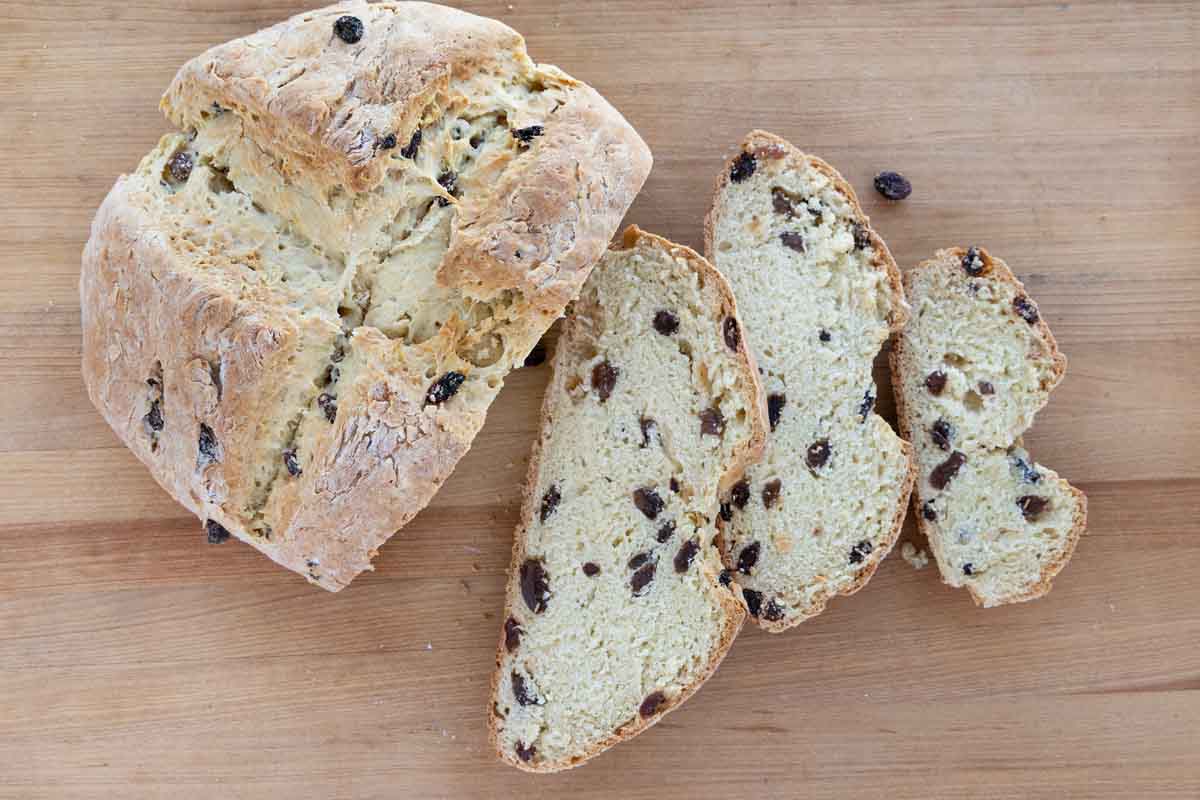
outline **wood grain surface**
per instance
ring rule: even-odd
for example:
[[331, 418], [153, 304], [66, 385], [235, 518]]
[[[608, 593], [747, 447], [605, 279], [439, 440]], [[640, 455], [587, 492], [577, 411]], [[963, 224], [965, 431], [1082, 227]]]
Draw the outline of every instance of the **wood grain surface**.
[[[1070, 361], [1069, 373], [1027, 439], [1032, 451], [1091, 495], [1090, 530], [1047, 599], [987, 612], [893, 554], [865, 590], [783, 636], [746, 629], [714, 680], [649, 733], [566, 775], [528, 776], [497, 764], [485, 740], [485, 710], [519, 490], [548, 367], [524, 368], [510, 378], [474, 448], [431, 506], [383, 550], [375, 572], [331, 596], [239, 544], [206, 546], [199, 525], [161, 491], [90, 407], [79, 376], [78, 268], [92, 213], [118, 174], [131, 169], [166, 129], [156, 101], [178, 65], [203, 49], [303, 10], [299, 2], [124, 0], [120, 2], [0, 2], [0, 459], [0, 798], [651, 798], [750, 797], [1093, 798], [1200, 797], [1200, 360], [1200, 6], [1194, 3], [706, 2], [684, 8], [675, 0], [628, 0], [560, 5], [544, 0], [464, 3], [522, 30], [536, 59], [556, 63], [602, 90], [642, 133], [657, 165], [628, 220], [695, 247], [715, 170], [747, 129], [762, 126], [831, 161], [854, 186], [903, 267], [946, 245], [982, 243], [1011, 263], [1039, 302]], [[916, 187], [909, 201], [888, 205], [869, 187], [879, 169], [901, 170]]]

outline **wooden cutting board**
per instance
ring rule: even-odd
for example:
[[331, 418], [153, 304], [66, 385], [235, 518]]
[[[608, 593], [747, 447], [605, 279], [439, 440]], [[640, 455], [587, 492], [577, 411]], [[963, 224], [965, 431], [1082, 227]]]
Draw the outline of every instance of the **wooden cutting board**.
[[[854, 186], [903, 267], [946, 245], [982, 243], [1012, 264], [1038, 301], [1070, 360], [1069, 374], [1027, 438], [1032, 451], [1090, 494], [1090, 530], [1050, 596], [1034, 603], [985, 611], [893, 554], [866, 589], [784, 636], [746, 629], [720, 671], [694, 699], [645, 735], [566, 775], [529, 777], [496, 763], [485, 740], [485, 710], [518, 495], [548, 367], [525, 368], [510, 378], [473, 450], [431, 506], [383, 550], [375, 571], [336, 596], [319, 591], [240, 544], [207, 547], [198, 524], [156, 486], [90, 407], [79, 378], [78, 266], [93, 211], [117, 175], [132, 168], [166, 128], [156, 101], [178, 65], [203, 49], [303, 10], [303, 3], [202, 0], [0, 4], [0, 204], [0, 798], [359, 798], [1038, 797], [1200, 797], [1200, 360], [1200, 7], [1193, 3], [857, 3], [610, 1], [561, 6], [548, 0], [465, 3], [524, 32], [533, 54], [595, 84], [631, 120], [654, 150], [656, 167], [628, 220], [694, 247], [720, 160], [750, 127], [764, 127], [833, 162]], [[874, 172], [899, 169], [916, 187], [909, 201], [888, 205], [870, 187]]]

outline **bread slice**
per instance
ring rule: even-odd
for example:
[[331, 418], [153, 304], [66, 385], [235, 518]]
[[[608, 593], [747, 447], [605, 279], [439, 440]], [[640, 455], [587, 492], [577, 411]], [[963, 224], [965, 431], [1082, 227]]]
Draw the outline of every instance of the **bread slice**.
[[777, 633], [823, 611], [829, 597], [855, 592], [866, 583], [898, 537], [914, 475], [910, 448], [874, 410], [877, 391], [872, 374], [873, 360], [891, 332], [903, 326], [908, 314], [897, 267], [882, 239], [872, 229], [851, 188], [831, 166], [769, 133], [753, 131], [722, 170], [706, 225], [706, 253], [734, 288], [768, 399], [770, 431], [764, 457], [723, 499], [722, 547], [759, 625]]
[[901, 431], [915, 444], [920, 473], [914, 498], [918, 524], [926, 536], [946, 584], [967, 588], [977, 603], [986, 607], [1033, 599], [1049, 591], [1053, 577], [1065, 566], [1086, 526], [1086, 497], [1053, 471], [1032, 461], [1020, 439], [1065, 373], [1066, 361], [1036, 306], [1005, 263], [981, 248], [941, 250], [905, 275], [905, 284], [915, 315], [896, 341], [890, 357]]
[[542, 430], [531, 461], [521, 524], [516, 533], [490, 721], [494, 744], [503, 760], [522, 769], [545, 772], [569, 768], [642, 731], [683, 702], [716, 669], [746, 616], [735, 586], [722, 585], [720, 559], [713, 542], [719, 493], [761, 452], [766, 426], [760, 386], [743, 340], [732, 293], [722, 276], [693, 251], [631, 227], [619, 247], [607, 252], [566, 319], [553, 362], [553, 377], [544, 402]]
[[337, 591], [370, 565], [378, 547], [425, 506], [469, 447], [502, 383], [577, 292], [648, 174], [651, 154], [634, 131], [597, 93], [554, 68], [530, 61], [521, 36], [501, 23], [433, 4], [351, 2], [307, 13], [208, 51], [181, 68], [162, 101], [164, 112], [182, 131], [166, 136], [133, 173], [118, 180], [96, 216], [82, 268], [83, 372], [92, 400], [120, 437], [171, 495], [203, 519], [213, 542], [236, 536], [325, 588]]

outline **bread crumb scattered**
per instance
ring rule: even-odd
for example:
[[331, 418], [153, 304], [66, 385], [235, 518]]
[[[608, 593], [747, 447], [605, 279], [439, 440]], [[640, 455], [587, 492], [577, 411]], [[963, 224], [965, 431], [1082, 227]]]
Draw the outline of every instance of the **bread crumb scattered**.
[[929, 561], [928, 556], [924, 550], [919, 550], [910, 542], [903, 542], [901, 549], [901, 557], [915, 569], [922, 569], [928, 565]]

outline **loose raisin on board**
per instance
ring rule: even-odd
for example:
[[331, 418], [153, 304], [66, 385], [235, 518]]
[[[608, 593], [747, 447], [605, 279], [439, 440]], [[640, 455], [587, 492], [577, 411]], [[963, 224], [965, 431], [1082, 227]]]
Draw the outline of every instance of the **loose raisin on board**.
[[939, 370], [930, 373], [925, 380], [925, 386], [930, 393], [936, 396], [941, 394], [945, 387], [947, 380], [947, 375], [943, 372]]
[[1026, 296], [1020, 295], [1013, 299], [1013, 307], [1016, 313], [1024, 320], [1031, 325], [1037, 322], [1039, 318], [1039, 313], [1036, 305]]
[[759, 617], [762, 604], [762, 593], [755, 590], [743, 588], [743, 596], [747, 605], [749, 613], [755, 618]]
[[338, 17], [334, 24], [334, 31], [338, 38], [348, 44], [354, 44], [358, 42], [362, 39], [364, 32], [364, 27], [362, 22], [359, 18], [348, 15]]
[[855, 564], [861, 563], [874, 549], [872, 543], [867, 540], [862, 540], [852, 547], [849, 554], [849, 564]]
[[545, 568], [538, 559], [525, 559], [520, 568], [520, 583], [522, 596], [527, 607], [535, 613], [541, 613], [546, 609], [549, 595], [548, 577]]
[[1043, 497], [1031, 495], [1021, 496], [1016, 502], [1026, 520], [1031, 521], [1037, 520], [1049, 504], [1049, 500]]
[[874, 186], [878, 193], [887, 199], [896, 201], [906, 199], [912, 193], [912, 185], [902, 174], [892, 171], [884, 171], [877, 174], [874, 179]]
[[723, 432], [725, 427], [725, 420], [722, 413], [718, 407], [711, 407], [700, 412], [701, 428], [701, 434], [720, 436]]
[[724, 341], [729, 349], [736, 352], [740, 343], [740, 329], [737, 321], [734, 317], [730, 316], [724, 319], [723, 324], [723, 335]]
[[831, 454], [831, 448], [827, 439], [823, 439], [815, 442], [808, 447], [806, 454], [806, 462], [809, 468], [814, 470], [824, 466], [827, 462]]
[[231, 535], [227, 529], [214, 520], [210, 519], [205, 521], [205, 530], [208, 544], [219, 544], [228, 540]]
[[400, 150], [400, 156], [409, 159], [415, 159], [419, 151], [422, 139], [422, 131], [418, 128], [412, 135], [408, 144]]
[[954, 434], [954, 430], [952, 426], [943, 419], [938, 419], [933, 425], [931, 429], [931, 436], [932, 440], [941, 450], [948, 451], [951, 449], [951, 445]]
[[671, 335], [677, 332], [680, 323], [677, 315], [668, 310], [658, 310], [655, 315], [652, 323], [655, 330], [662, 335]]
[[425, 400], [427, 404], [440, 405], [455, 395], [463, 384], [466, 376], [456, 371], [448, 371], [432, 384], [427, 391]]
[[770, 427], [773, 432], [775, 430], [780, 420], [782, 412], [786, 404], [786, 395], [782, 393], [775, 393], [769, 395], [767, 399], [768, 414]]
[[508, 653], [512, 653], [517, 650], [523, 630], [515, 618], [510, 616], [506, 621], [504, 626], [505, 640], [505, 647]]
[[288, 448], [283, 451], [282, 456], [285, 467], [292, 477], [299, 477], [302, 473], [302, 469], [297, 458], [296, 448]]
[[929, 480], [932, 487], [942, 491], [957, 474], [966, 459], [965, 455], [959, 451], [955, 451], [931, 472]]
[[640, 705], [639, 710], [640, 715], [644, 718], [652, 717], [666, 701], [664, 693], [660, 691], [655, 691], [647, 696]]
[[692, 539], [683, 543], [680, 547], [674, 558], [674, 566], [677, 573], [685, 573], [689, 568], [696, 555], [698, 554], [700, 547], [698, 540]]
[[541, 125], [533, 125], [522, 128], [513, 130], [512, 135], [520, 142], [527, 145], [531, 143], [533, 139], [544, 134], [544, 127]]
[[606, 401], [611, 395], [615, 386], [620, 370], [612, 365], [607, 360], [596, 364], [592, 371], [592, 385], [596, 392], [600, 402]]
[[583, 564], [582, 569], [584, 573], [587, 577], [593, 577], [600, 573], [601, 570], [599, 566], [593, 562], [587, 562]]
[[758, 560], [760, 552], [761, 546], [759, 542], [752, 542], [744, 547], [740, 552], [737, 565], [737, 570], [747, 575], [751, 573]]
[[540, 699], [535, 691], [530, 688], [524, 677], [514, 670], [511, 673], [512, 688], [516, 700], [522, 706], [536, 705], [540, 703]]
[[648, 518], [652, 520], [661, 512], [665, 504], [661, 497], [653, 488], [647, 487], [637, 489], [633, 493], [633, 501], [636, 507]]
[[961, 266], [967, 274], [973, 277], [977, 277], [981, 275], [985, 272], [986, 265], [977, 247], [971, 247], [966, 252], [961, 261]]
[[556, 485], [551, 485], [544, 494], [542, 500], [539, 513], [540, 522], [545, 523], [547, 519], [555, 512], [561, 500], [561, 493]]
[[731, 488], [730, 501], [734, 507], [740, 510], [745, 508], [749, 500], [750, 492], [749, 483], [745, 480], [741, 480]]
[[317, 405], [322, 411], [325, 417], [329, 423], [333, 423], [336, 419], [337, 411], [336, 397], [327, 393], [321, 393], [317, 399]]
[[806, 253], [805, 242], [802, 234], [798, 232], [785, 231], [780, 233], [779, 238], [783, 246], [799, 253]]
[[754, 157], [750, 153], [742, 152], [734, 161], [730, 173], [730, 179], [735, 183], [741, 183], [753, 175], [757, 167], [757, 163]]

